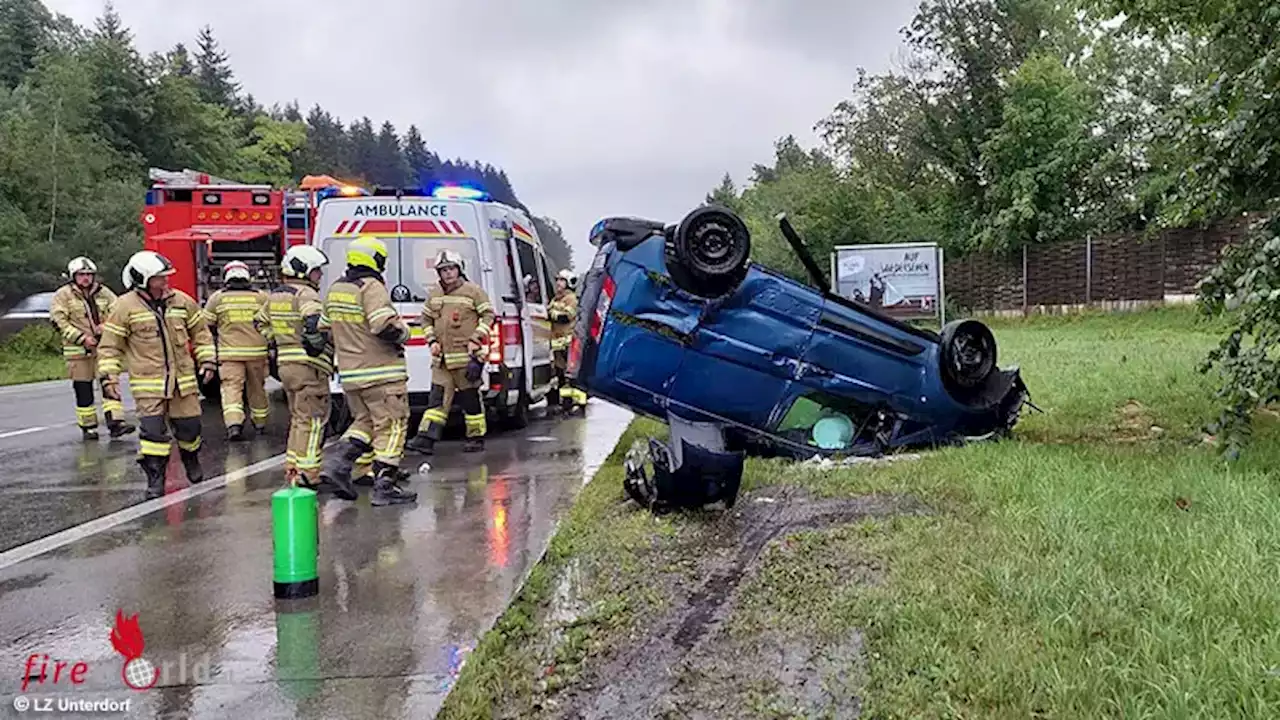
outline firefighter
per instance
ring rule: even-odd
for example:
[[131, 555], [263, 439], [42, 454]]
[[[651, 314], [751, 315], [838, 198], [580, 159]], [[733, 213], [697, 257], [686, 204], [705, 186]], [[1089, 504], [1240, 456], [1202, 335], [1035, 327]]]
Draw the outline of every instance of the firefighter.
[[197, 366], [205, 382], [211, 382], [216, 372], [214, 343], [199, 304], [187, 294], [170, 288], [168, 279], [175, 269], [165, 257], [152, 251], [141, 251], [132, 255], [122, 274], [127, 291], [115, 304], [103, 325], [103, 338], [99, 348], [99, 373], [103, 380], [104, 395], [119, 400], [119, 374], [127, 371], [140, 427], [139, 462], [147, 478], [147, 499], [163, 495], [165, 471], [170, 453], [171, 427], [190, 483], [196, 484], [205, 480], [198, 453], [201, 446], [201, 410]]
[[[99, 436], [93, 384], [98, 374], [98, 345], [101, 340], [103, 322], [117, 298], [111, 290], [97, 280], [97, 267], [88, 257], [77, 257], [68, 264], [69, 281], [55, 292], [49, 314], [64, 340], [63, 352], [76, 401], [77, 422], [85, 440], [96, 440]], [[114, 439], [133, 432], [135, 428], [124, 421], [124, 409], [120, 400], [109, 398], [104, 394], [102, 408], [110, 437]]]
[[255, 321], [267, 300], [267, 294], [252, 287], [249, 266], [242, 261], [230, 261], [223, 268], [224, 287], [213, 294], [206, 303], [204, 315], [215, 340], [220, 381], [222, 411], [228, 439], [235, 442], [247, 439], [244, 429], [245, 417], [244, 401], [247, 397], [252, 425], [257, 432], [263, 432], [269, 413], [269, 402], [265, 387], [268, 365], [267, 341]]
[[548, 407], [569, 412], [584, 408], [587, 400], [586, 394], [567, 379], [568, 356], [577, 317], [578, 299], [575, 293], [576, 277], [569, 269], [560, 270], [556, 278], [556, 291], [553, 300], [548, 307], [548, 312], [552, 325], [552, 347], [556, 374], [558, 382], [549, 399]]
[[[333, 350], [319, 331], [322, 306], [318, 290], [324, 266], [330, 262], [324, 252], [312, 246], [300, 245], [290, 248], [283, 258], [281, 271], [285, 278], [283, 284], [273, 289], [259, 315], [259, 323], [271, 341], [278, 375], [285, 391], [291, 416], [285, 463], [286, 477], [291, 482], [316, 489], [319, 483], [325, 428], [330, 416], [329, 384], [333, 369]], [[357, 494], [348, 482], [337, 486], [335, 494], [345, 500], [356, 500]]]
[[458, 253], [446, 250], [439, 252], [434, 264], [440, 282], [430, 288], [420, 321], [431, 351], [437, 362], [433, 363], [433, 382], [427, 409], [423, 414], [417, 434], [408, 445], [409, 449], [431, 455], [447, 421], [452, 401], [456, 397], [464, 413], [466, 432], [465, 452], [482, 452], [487, 428], [484, 408], [479, 393], [479, 382], [484, 365], [483, 352], [495, 320], [494, 308], [484, 290], [466, 278], [464, 261]]
[[327, 332], [335, 349], [338, 372], [353, 419], [335, 453], [329, 456], [321, 472], [321, 480], [339, 488], [347, 488], [354, 465], [363, 457], [372, 456], [373, 484], [372, 505], [388, 505], [415, 501], [418, 495], [397, 485], [408, 476], [398, 469], [402, 458], [410, 414], [407, 389], [407, 369], [403, 349], [411, 333], [393, 305], [383, 279], [388, 253], [383, 241], [363, 235], [350, 243], [346, 252], [347, 269], [343, 277], [331, 286], [324, 300], [318, 330]]

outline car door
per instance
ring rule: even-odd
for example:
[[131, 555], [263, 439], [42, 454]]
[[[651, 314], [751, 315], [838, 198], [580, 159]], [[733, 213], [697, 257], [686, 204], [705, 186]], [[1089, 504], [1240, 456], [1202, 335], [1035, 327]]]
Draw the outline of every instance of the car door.
[[852, 302], [827, 295], [809, 346], [805, 352], [798, 378], [806, 385], [829, 390], [838, 395], [853, 397], [869, 405], [883, 405], [897, 395], [917, 393], [923, 377], [921, 370], [929, 358], [928, 341], [858, 309]]
[[521, 332], [524, 339], [525, 389], [532, 396], [536, 387], [549, 381], [550, 345], [550, 327], [546, 296], [542, 287], [543, 283], [535, 249], [531, 244], [519, 239], [513, 235], [509, 240], [516, 266], [517, 286], [523, 294], [521, 309]]

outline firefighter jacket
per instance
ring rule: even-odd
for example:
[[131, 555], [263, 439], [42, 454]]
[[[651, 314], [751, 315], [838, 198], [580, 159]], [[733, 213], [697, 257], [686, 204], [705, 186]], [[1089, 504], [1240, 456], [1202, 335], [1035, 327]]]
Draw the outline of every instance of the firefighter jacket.
[[267, 340], [256, 324], [256, 318], [267, 300], [267, 293], [249, 288], [224, 288], [214, 293], [207, 301], [204, 312], [204, 318], [216, 338], [217, 361], [243, 361], [267, 358]]
[[99, 340], [102, 334], [102, 326], [117, 298], [111, 290], [98, 282], [84, 292], [72, 282], [64, 285], [56, 291], [52, 300], [50, 316], [62, 336], [63, 342], [62, 352], [65, 359], [70, 360], [87, 357], [91, 354], [84, 344], [85, 339], [89, 337]]
[[464, 280], [455, 288], [448, 292], [438, 283], [429, 288], [427, 301], [424, 305], [420, 321], [428, 344], [439, 341], [441, 347], [443, 367], [450, 370], [464, 368], [469, 364], [472, 353], [467, 344], [473, 342], [482, 345], [488, 344], [495, 317], [494, 308], [484, 290], [477, 284]]
[[330, 376], [333, 372], [332, 348], [315, 356], [308, 353], [303, 342], [304, 333], [318, 331], [323, 308], [320, 297], [314, 286], [304, 280], [286, 279], [284, 284], [272, 290], [257, 317], [259, 326], [266, 337], [275, 343], [278, 364], [307, 364]]
[[554, 351], [567, 350], [571, 343], [577, 315], [578, 303], [577, 297], [570, 289], [557, 294], [548, 307], [548, 314], [552, 324], [552, 337], [551, 346]]
[[335, 351], [337, 371], [344, 388], [359, 389], [395, 382], [406, 382], [408, 377], [403, 348], [411, 333], [395, 308], [381, 276], [371, 269], [351, 266], [342, 279], [331, 286], [324, 300], [319, 329], [329, 331]]
[[193, 394], [198, 391], [196, 362], [206, 369], [214, 369], [215, 351], [212, 337], [199, 306], [190, 296], [180, 291], [172, 291], [161, 300], [153, 300], [136, 290], [119, 297], [103, 326], [104, 332], [99, 348], [99, 375], [114, 382], [122, 371], [128, 371], [130, 390], [135, 398], [169, 398]]

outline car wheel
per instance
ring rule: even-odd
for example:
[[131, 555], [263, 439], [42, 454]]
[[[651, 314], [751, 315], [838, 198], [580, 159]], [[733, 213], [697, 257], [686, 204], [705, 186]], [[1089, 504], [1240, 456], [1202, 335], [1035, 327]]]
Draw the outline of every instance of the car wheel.
[[962, 320], [948, 323], [941, 333], [941, 369], [944, 381], [953, 389], [964, 395], [980, 390], [997, 366], [997, 348], [994, 336], [987, 326], [975, 320]]
[[514, 407], [507, 407], [504, 412], [503, 421], [504, 426], [509, 429], [518, 430], [526, 428], [529, 423], [529, 401], [528, 396], [523, 389], [519, 393], [517, 402]]
[[672, 279], [684, 290], [705, 297], [716, 297], [732, 291], [741, 280], [748, 261], [750, 250], [750, 233], [741, 218], [726, 208], [715, 206], [704, 206], [689, 213], [671, 235], [668, 254], [677, 267], [671, 268]]

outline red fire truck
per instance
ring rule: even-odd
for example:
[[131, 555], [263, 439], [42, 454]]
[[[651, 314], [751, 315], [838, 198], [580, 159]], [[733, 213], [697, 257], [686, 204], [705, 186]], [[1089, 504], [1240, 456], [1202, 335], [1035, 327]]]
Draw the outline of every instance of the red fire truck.
[[[144, 229], [144, 248], [164, 255], [176, 268], [170, 284], [203, 304], [222, 284], [222, 266], [237, 259], [249, 265], [255, 284], [267, 290], [279, 284], [281, 259], [289, 247], [309, 242], [315, 225], [316, 209], [323, 198], [336, 195], [351, 196], [370, 194], [364, 189], [342, 183], [328, 176], [308, 176], [296, 190], [240, 183], [193, 170], [171, 171], [153, 168], [149, 171], [152, 183], [140, 218]], [[203, 389], [207, 397], [217, 398], [217, 384]]]

